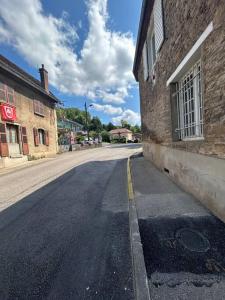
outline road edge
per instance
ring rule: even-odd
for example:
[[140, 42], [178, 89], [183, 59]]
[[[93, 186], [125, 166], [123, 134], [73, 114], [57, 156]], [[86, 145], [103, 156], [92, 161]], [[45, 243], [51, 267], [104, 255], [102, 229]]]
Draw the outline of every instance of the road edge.
[[134, 194], [132, 181], [131, 164], [130, 156], [127, 161], [127, 177], [128, 187], [129, 209], [129, 214], [130, 232], [131, 254], [132, 258], [133, 274], [133, 278], [135, 294], [135, 300], [150, 300], [150, 295], [146, 270], [143, 252], [138, 222], [137, 211], [134, 199]]

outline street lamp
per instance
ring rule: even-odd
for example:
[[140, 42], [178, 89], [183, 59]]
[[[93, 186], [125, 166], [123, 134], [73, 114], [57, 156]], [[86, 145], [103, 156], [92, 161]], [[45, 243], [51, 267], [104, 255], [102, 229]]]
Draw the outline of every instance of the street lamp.
[[87, 106], [86, 101], [84, 106], [85, 108], [86, 125], [86, 126], [88, 137], [88, 142], [90, 138], [89, 137], [89, 133], [88, 118], [88, 109], [89, 107], [93, 107], [93, 105], [91, 104]]

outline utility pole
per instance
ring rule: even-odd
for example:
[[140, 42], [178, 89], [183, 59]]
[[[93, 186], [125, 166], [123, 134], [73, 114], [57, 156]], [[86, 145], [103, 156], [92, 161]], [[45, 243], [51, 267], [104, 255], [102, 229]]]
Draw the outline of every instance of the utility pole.
[[84, 106], [85, 108], [85, 113], [86, 123], [86, 127], [88, 138], [88, 142], [90, 140], [89, 133], [88, 117], [88, 108], [94, 106], [91, 104], [87, 106], [87, 105], [86, 101]]

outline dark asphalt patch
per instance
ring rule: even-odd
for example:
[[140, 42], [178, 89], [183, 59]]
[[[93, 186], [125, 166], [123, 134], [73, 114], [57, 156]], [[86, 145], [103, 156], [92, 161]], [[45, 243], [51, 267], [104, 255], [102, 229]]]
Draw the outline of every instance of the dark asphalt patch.
[[[224, 277], [225, 273], [225, 227], [223, 223], [215, 217], [211, 216], [198, 217], [176, 216], [176, 218], [170, 217], [164, 217], [150, 218], [146, 220], [139, 220], [140, 230], [147, 272], [149, 279], [153, 273], [172, 273], [187, 272], [195, 274], [215, 274]], [[191, 234], [193, 234], [193, 241], [191, 238]], [[191, 229], [188, 233], [187, 229]]]

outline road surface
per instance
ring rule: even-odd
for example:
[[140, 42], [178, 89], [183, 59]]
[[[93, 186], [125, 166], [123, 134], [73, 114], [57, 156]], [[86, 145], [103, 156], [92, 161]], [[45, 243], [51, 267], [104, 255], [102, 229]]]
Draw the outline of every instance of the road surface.
[[118, 145], [88, 151], [68, 153], [42, 163], [0, 175], [0, 188], [1, 192], [0, 201], [1, 208], [0, 221], [0, 299], [96, 299], [100, 300], [115, 299], [133, 299], [132, 261], [130, 252], [129, 231], [129, 221], [127, 191], [126, 158], [130, 155], [140, 150], [140, 145]]

